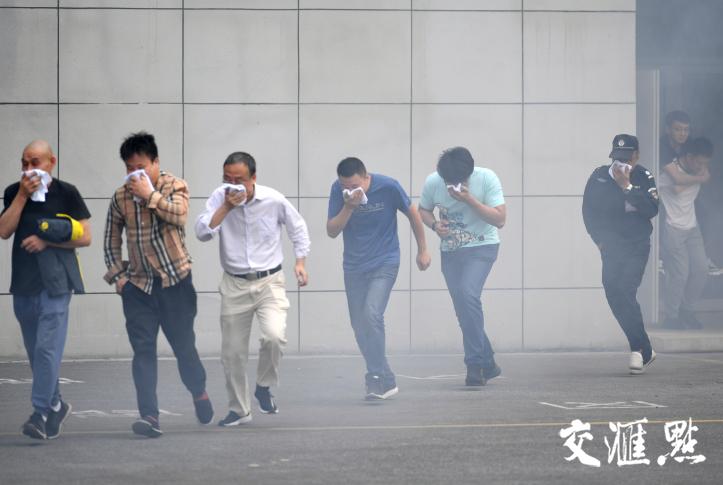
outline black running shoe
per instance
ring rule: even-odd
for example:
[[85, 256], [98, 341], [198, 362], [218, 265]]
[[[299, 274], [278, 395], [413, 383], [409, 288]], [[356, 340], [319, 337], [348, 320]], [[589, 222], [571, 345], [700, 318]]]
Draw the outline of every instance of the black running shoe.
[[47, 439], [46, 427], [46, 423], [41, 414], [34, 412], [29, 418], [23, 425], [21, 429], [22, 433], [27, 436], [31, 438], [44, 440]]
[[384, 393], [384, 385], [382, 377], [377, 375], [372, 375], [368, 374], [366, 377], [365, 398], [367, 400], [375, 400], [382, 399], [381, 397]]
[[480, 366], [472, 365], [467, 365], [467, 372], [465, 380], [465, 385], [477, 387], [486, 385], [486, 380], [482, 373], [482, 369]]
[[398, 388], [394, 380], [390, 381], [384, 378], [383, 383], [382, 393], [379, 397], [381, 400], [386, 399], [398, 393]]
[[195, 411], [197, 418], [200, 423], [204, 425], [208, 424], [212, 421], [214, 416], [214, 412], [213, 407], [209, 398], [205, 390], [203, 393], [194, 399], [194, 403]]
[[55, 439], [61, 434], [63, 422], [67, 419], [71, 412], [72, 406], [68, 403], [61, 400], [60, 403], [60, 409], [56, 411], [51, 410], [47, 418], [46, 425], [47, 439]]
[[244, 416], [242, 416], [237, 413], [233, 411], [229, 411], [226, 417], [218, 422], [218, 425], [222, 427], [232, 427], [251, 422], [252, 420], [252, 416], [250, 412]]
[[257, 384], [256, 389], [254, 395], [258, 403], [261, 412], [265, 414], [274, 414], [278, 413], [278, 409], [273, 398], [273, 396], [270, 392], [268, 387], [262, 387]]
[[151, 438], [155, 438], [159, 437], [163, 434], [160, 428], [158, 418], [151, 416], [145, 416], [147, 417], [140, 418], [133, 423], [132, 427], [133, 433]]

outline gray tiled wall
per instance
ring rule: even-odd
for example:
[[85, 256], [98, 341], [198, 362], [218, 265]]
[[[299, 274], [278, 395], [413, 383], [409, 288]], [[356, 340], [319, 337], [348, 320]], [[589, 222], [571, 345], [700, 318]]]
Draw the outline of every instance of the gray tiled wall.
[[[344, 156], [359, 155], [371, 170], [395, 176], [416, 200], [441, 151], [452, 145], [467, 145], [479, 163], [499, 173], [506, 193], [509, 214], [499, 258], [483, 296], [489, 332], [498, 350], [623, 347], [624, 339], [608, 311], [600, 284], [600, 259], [584, 231], [580, 215], [581, 193], [590, 170], [605, 160], [612, 135], [635, 128], [635, 0], [0, 0], [0, 144], [2, 155], [1, 186], [17, 180], [21, 147], [33, 138], [47, 138], [59, 152], [59, 176], [79, 186], [93, 214], [93, 246], [80, 252], [89, 294], [73, 298], [67, 356], [117, 356], [129, 354], [119, 299], [103, 281], [102, 236], [107, 200], [125, 172], [116, 150], [127, 133], [143, 129], [157, 134], [162, 167], [186, 178], [191, 188], [193, 217], [202, 209], [205, 198], [220, 181], [220, 163], [231, 150], [245, 149], [257, 157], [259, 182], [282, 190], [300, 210], [312, 231], [313, 251], [308, 263], [312, 284], [299, 292], [286, 265], [291, 310], [288, 323], [290, 352], [355, 352], [341, 279], [341, 240], [325, 236], [326, 202], [336, 163]], [[461, 338], [440, 271], [437, 240], [428, 232], [435, 262], [426, 274], [415, 270], [413, 240], [405, 218], [399, 217], [403, 261], [387, 314], [388, 346], [394, 352], [461, 351]], [[217, 283], [220, 275], [216, 243], [202, 244], [189, 236], [188, 244], [195, 261], [194, 279], [199, 292], [198, 343], [204, 354], [219, 354]], [[10, 242], [0, 243], [0, 357], [21, 357], [23, 352], [9, 288]]]

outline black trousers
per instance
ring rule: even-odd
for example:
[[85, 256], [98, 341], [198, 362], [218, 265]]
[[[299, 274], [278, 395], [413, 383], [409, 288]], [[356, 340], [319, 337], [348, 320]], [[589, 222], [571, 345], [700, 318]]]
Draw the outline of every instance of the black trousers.
[[633, 243], [623, 243], [612, 245], [604, 245], [601, 251], [602, 261], [602, 280], [608, 302], [613, 314], [628, 339], [631, 351], [642, 351], [645, 356], [649, 355], [651, 347], [649, 339], [644, 327], [640, 306], [637, 300], [637, 292], [642, 280], [650, 250], [650, 241], [642, 241]]
[[180, 375], [184, 384], [194, 397], [205, 392], [206, 374], [195, 346], [195, 336], [193, 325], [197, 310], [196, 302], [197, 297], [190, 274], [175, 286], [163, 288], [160, 279], [154, 280], [152, 294], [148, 295], [129, 282], [123, 287], [122, 294], [123, 307], [129, 340], [134, 352], [132, 370], [140, 415], [158, 417], [159, 411], [156, 393], [157, 381], [157, 338], [161, 327], [176, 357]]

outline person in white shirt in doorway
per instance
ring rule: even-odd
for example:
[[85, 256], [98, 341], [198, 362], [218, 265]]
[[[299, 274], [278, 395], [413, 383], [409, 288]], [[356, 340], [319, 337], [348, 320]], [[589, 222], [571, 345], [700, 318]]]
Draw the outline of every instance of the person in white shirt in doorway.
[[207, 201], [205, 209], [199, 216], [194, 227], [199, 241], [208, 241], [220, 233], [220, 261], [224, 271], [219, 289], [221, 297], [222, 362], [224, 366], [229, 403], [229, 414], [219, 422], [219, 426], [228, 427], [250, 422], [252, 418], [246, 372], [251, 328], [254, 314], [258, 319], [261, 336], [256, 384], [254, 395], [263, 414], [275, 414], [279, 410], [268, 387], [277, 385], [279, 380], [279, 367], [286, 340], [286, 320], [289, 304], [286, 294], [284, 273], [281, 264], [283, 259], [281, 228], [283, 224], [293, 245], [296, 258], [294, 272], [299, 286], [305, 286], [308, 282], [305, 260], [310, 251], [310, 241], [306, 223], [291, 203], [279, 192], [269, 187], [256, 184], [256, 161], [246, 152], [234, 152], [228, 156], [223, 165], [223, 185], [215, 190]]

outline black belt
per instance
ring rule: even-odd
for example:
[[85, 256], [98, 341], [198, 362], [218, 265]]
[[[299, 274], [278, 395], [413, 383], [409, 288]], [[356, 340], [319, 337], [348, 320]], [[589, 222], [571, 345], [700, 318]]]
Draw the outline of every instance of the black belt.
[[238, 274], [230, 274], [233, 276], [238, 278], [242, 278], [248, 280], [257, 280], [269, 276], [278, 272], [282, 269], [281, 263], [278, 266], [269, 270], [253, 272], [254, 273]]

